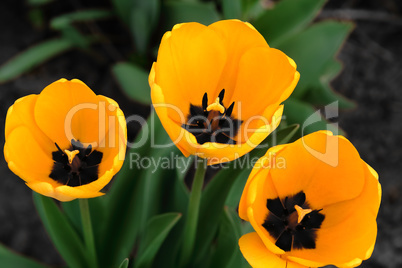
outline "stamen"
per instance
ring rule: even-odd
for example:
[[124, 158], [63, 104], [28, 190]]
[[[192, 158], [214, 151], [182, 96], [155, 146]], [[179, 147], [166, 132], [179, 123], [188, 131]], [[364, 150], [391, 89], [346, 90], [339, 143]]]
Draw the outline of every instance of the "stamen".
[[208, 112], [212, 110], [217, 111], [219, 111], [222, 115], [225, 111], [225, 110], [224, 106], [220, 104], [220, 98], [218, 98], [220, 97], [216, 98], [215, 102], [209, 105], [206, 110], [208, 111]]
[[312, 212], [312, 209], [304, 209], [301, 207], [297, 205], [295, 205], [294, 208], [296, 209], [298, 216], [298, 223], [300, 223], [306, 215]]
[[65, 154], [64, 153], [58, 145], [56, 142], [55, 144], [58, 150], [61, 154]]
[[220, 104], [223, 105], [223, 103], [222, 103], [225, 93], [225, 89], [222, 89], [218, 96], [220, 101]]
[[203, 96], [202, 103], [203, 110], [206, 110], [208, 105], [208, 97], [206, 92]]
[[226, 111], [225, 115], [230, 117], [232, 113], [234, 106], [235, 102], [233, 102], [226, 110]]
[[69, 163], [71, 164], [72, 163], [74, 158], [79, 152], [79, 150], [70, 151], [66, 149], [66, 150], [63, 151], [67, 154]]

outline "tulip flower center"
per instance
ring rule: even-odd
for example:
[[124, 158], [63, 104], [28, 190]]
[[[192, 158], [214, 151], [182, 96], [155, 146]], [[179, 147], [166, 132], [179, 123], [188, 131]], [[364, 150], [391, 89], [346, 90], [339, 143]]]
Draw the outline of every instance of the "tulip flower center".
[[190, 103], [190, 109], [187, 123], [182, 125], [182, 127], [194, 135], [199, 144], [203, 144], [207, 142], [214, 142], [226, 144], [236, 144], [235, 137], [242, 122], [241, 120], [234, 119], [232, 113], [235, 103], [234, 101], [227, 109], [223, 104], [225, 90], [223, 89], [213, 103], [208, 105], [208, 95], [205, 93], [202, 100], [202, 106], [196, 106]]
[[325, 216], [319, 212], [323, 209], [317, 210], [311, 209], [306, 201], [305, 193], [302, 191], [292, 196], [288, 196], [283, 199], [278, 198], [274, 199], [268, 199], [266, 205], [269, 211], [267, 217], [262, 225], [275, 240], [276, 240], [275, 245], [285, 251], [290, 251], [293, 249], [314, 249], [316, 246], [317, 232], [325, 218]]
[[73, 187], [88, 184], [98, 179], [98, 168], [103, 156], [103, 153], [96, 150], [92, 150], [92, 146], [90, 144], [86, 149], [79, 141], [71, 140], [71, 148], [63, 150], [55, 143], [57, 151], [52, 152], [52, 159], [55, 161], [49, 177], [62, 184]]

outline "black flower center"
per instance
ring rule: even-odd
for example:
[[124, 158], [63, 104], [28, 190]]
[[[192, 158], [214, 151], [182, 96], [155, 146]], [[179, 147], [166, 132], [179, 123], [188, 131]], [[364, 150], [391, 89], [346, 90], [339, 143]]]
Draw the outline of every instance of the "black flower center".
[[276, 241], [275, 245], [285, 251], [291, 251], [291, 249], [314, 249], [316, 246], [317, 232], [326, 216], [320, 213], [321, 210], [311, 210], [306, 200], [305, 192], [301, 191], [295, 195], [289, 196], [282, 200], [278, 198], [267, 200], [267, 207], [269, 211], [265, 221], [262, 225]]
[[203, 144], [207, 142], [214, 142], [226, 144], [235, 144], [236, 142], [234, 139], [242, 122], [243, 121], [235, 119], [231, 116], [235, 102], [233, 102], [227, 109], [222, 102], [226, 91], [223, 89], [214, 103], [208, 105], [208, 98], [207, 93], [204, 94], [202, 102], [202, 107], [191, 104], [187, 123], [182, 125], [182, 127], [194, 135], [199, 144]]
[[56, 142], [57, 151], [52, 152], [52, 156], [54, 163], [52, 170], [49, 177], [62, 184], [73, 187], [88, 184], [98, 179], [98, 168], [103, 156], [103, 153], [92, 149], [90, 144], [86, 149], [79, 141], [71, 140], [71, 147], [67, 150], [62, 151]]

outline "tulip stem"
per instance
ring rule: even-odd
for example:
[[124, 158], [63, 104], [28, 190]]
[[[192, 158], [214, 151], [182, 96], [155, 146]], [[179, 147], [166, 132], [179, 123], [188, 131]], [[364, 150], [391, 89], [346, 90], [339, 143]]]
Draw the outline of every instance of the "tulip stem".
[[79, 199], [80, 209], [81, 213], [81, 217], [83, 232], [86, 248], [88, 252], [89, 257], [90, 265], [91, 268], [96, 268], [98, 267], [96, 251], [94, 238], [91, 220], [90, 212], [89, 208], [88, 199]]
[[184, 238], [182, 246], [182, 251], [181, 262], [182, 266], [186, 266], [188, 263], [194, 250], [196, 234], [199, 215], [199, 210], [200, 206], [201, 196], [206, 170], [206, 161], [196, 158], [197, 166], [192, 186], [185, 225], [184, 230]]

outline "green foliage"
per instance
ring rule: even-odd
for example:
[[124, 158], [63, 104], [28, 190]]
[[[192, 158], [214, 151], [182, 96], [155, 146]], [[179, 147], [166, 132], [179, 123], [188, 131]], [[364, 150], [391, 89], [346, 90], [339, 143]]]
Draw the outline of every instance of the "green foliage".
[[148, 82], [148, 72], [133, 64], [129, 63], [125, 63], [121, 62], [116, 64], [112, 66], [112, 72], [125, 93], [131, 98], [139, 102], [147, 105], [151, 104], [150, 92], [150, 88]]
[[45, 26], [44, 15], [42, 9], [38, 8], [33, 8], [29, 11], [28, 16], [28, 17], [31, 22], [35, 28], [39, 28], [40, 29], [44, 27]]
[[70, 26], [74, 23], [79, 23], [109, 18], [113, 15], [113, 13], [107, 10], [93, 9], [89, 9], [91, 10], [83, 10], [70, 13], [61, 15], [52, 19], [50, 22], [50, 27], [55, 30], [60, 30], [66, 27]]
[[4, 245], [0, 244], [0, 259], [2, 267], [13, 268], [46, 268], [47, 266], [38, 263], [32, 260], [18, 254], [12, 251], [6, 247]]
[[296, 62], [301, 76], [299, 83], [292, 96], [299, 98], [303, 96], [311, 87], [316, 85], [320, 82], [320, 78], [323, 74], [323, 72], [328, 71], [328, 64], [330, 64], [334, 61], [334, 57], [337, 52], [352, 28], [352, 24], [332, 21], [327, 21], [323, 22], [317, 23], [303, 31], [289, 38], [278, 47]]
[[120, 264], [119, 268], [128, 268], [129, 264], [129, 260], [127, 257], [126, 260], [125, 258], [121, 264]]
[[174, 25], [179, 23], [188, 22], [198, 22], [205, 25], [208, 25], [219, 20], [220, 20], [221, 16], [217, 11], [215, 6], [212, 3], [194, 2], [167, 1], [163, 3], [163, 15], [161, 23], [161, 27], [163, 32], [171, 30]]
[[170, 231], [181, 217], [181, 214], [177, 213], [168, 213], [156, 216], [151, 219], [145, 229], [146, 233], [144, 238], [139, 249], [138, 255], [139, 257], [136, 263], [135, 267], [137, 268], [150, 267], [157, 252], [163, 242], [166, 238]]
[[141, 0], [132, 1], [131, 15], [130, 19], [129, 24], [134, 41], [135, 46], [140, 54], [146, 54], [147, 50], [152, 34], [156, 27], [159, 19], [160, 5], [160, 0], [149, 0], [145, 1]]
[[242, 226], [241, 221], [237, 214], [235, 210], [225, 207], [224, 212], [221, 216], [217, 234], [216, 241], [213, 252], [211, 255], [211, 260], [208, 267], [240, 267], [246, 263], [239, 249], [238, 245], [238, 241], [242, 234]]
[[256, 28], [266, 39], [271, 46], [276, 47], [285, 40], [303, 30], [306, 26], [310, 24], [321, 8], [325, 4], [326, 0], [300, 0], [296, 1], [292, 0], [282, 0], [276, 5], [274, 9], [268, 10], [266, 11], [253, 22], [253, 24]]
[[0, 67], [0, 83], [3, 83], [11, 79], [13, 79], [26, 72], [41, 64], [45, 61], [55, 56], [72, 48], [73, 44], [69, 40], [56, 38], [48, 40], [34, 46], [16, 56], [1, 66]]
[[225, 19], [236, 19], [241, 17], [242, 15], [242, 1], [240, 0], [222, 0], [222, 4], [223, 14]]
[[63, 258], [70, 267], [85, 268], [89, 267], [89, 264], [83, 243], [81, 238], [74, 229], [67, 218], [60, 210], [55, 203], [52, 198], [43, 196], [34, 192], [33, 194], [35, 206], [36, 206], [38, 213], [45, 227], [55, 246]]
[[284, 114], [288, 123], [293, 124], [291, 123], [303, 122], [300, 128], [296, 137], [300, 137], [311, 133], [320, 130], [325, 130], [327, 129], [331, 131], [336, 135], [344, 135], [344, 132], [340, 129], [334, 124], [329, 123], [326, 119], [332, 119], [337, 117], [337, 108], [336, 104], [331, 106], [327, 106], [325, 112], [327, 112], [327, 117], [323, 117], [320, 112], [315, 109], [311, 104], [294, 99], [291, 98], [285, 101], [285, 107]]

